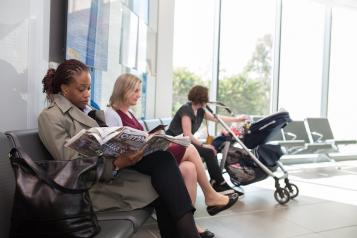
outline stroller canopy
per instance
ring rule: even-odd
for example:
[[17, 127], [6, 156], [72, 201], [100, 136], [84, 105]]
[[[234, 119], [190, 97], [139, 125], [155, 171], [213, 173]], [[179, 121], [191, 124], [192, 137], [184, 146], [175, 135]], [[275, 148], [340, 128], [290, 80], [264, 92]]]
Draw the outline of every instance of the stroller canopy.
[[242, 141], [250, 149], [254, 148], [257, 146], [263, 144], [269, 140], [275, 133], [279, 132], [281, 128], [285, 127], [287, 123], [292, 121], [290, 117], [288, 112], [278, 112], [265, 117], [256, 122], [252, 123], [248, 130], [246, 131]]

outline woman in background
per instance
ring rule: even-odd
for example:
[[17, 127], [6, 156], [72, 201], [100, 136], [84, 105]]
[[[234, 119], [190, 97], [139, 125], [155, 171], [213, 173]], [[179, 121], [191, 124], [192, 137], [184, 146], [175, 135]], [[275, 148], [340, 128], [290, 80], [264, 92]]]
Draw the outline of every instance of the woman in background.
[[[216, 191], [224, 194], [228, 194], [234, 191], [226, 182], [223, 177], [219, 167], [215, 149], [212, 145], [201, 143], [198, 139], [193, 136], [200, 127], [204, 119], [216, 122], [216, 120], [213, 115], [204, 109], [209, 100], [208, 97], [208, 88], [200, 85], [192, 87], [188, 94], [188, 98], [189, 102], [181, 106], [174, 116], [166, 133], [169, 135], [176, 136], [182, 134], [190, 137], [192, 143], [206, 163], [211, 180], [211, 184]], [[237, 117], [220, 116], [221, 119], [226, 122], [241, 122], [250, 118], [245, 115]], [[239, 192], [241, 196], [244, 193]]]
[[[169, 152], [159, 151], [143, 157], [143, 150], [132, 154], [122, 155], [116, 158], [105, 158], [105, 171], [100, 183], [96, 184], [90, 191], [93, 206], [96, 211], [100, 210], [117, 209], [127, 211], [145, 207], [150, 205], [155, 207], [161, 236], [165, 238], [199, 238], [193, 216], [195, 209], [192, 205], [191, 200], [175, 160]], [[50, 68], [43, 80], [43, 90], [51, 104], [41, 112], [38, 119], [39, 137], [54, 159], [65, 160], [80, 158], [79, 154], [64, 146], [67, 140], [77, 134], [80, 130], [98, 126], [97, 122], [87, 115], [90, 91], [91, 79], [88, 69], [83, 63], [77, 60], [66, 60], [55, 70]], [[104, 111], [98, 111], [98, 116], [104, 119]]]
[[[196, 198], [196, 193], [197, 181], [201, 187], [205, 197], [205, 202], [207, 206], [207, 210], [210, 215], [214, 215], [221, 211], [230, 207], [237, 201], [238, 195], [235, 193], [229, 196], [225, 196], [216, 192], [210, 184], [207, 178], [202, 161], [195, 147], [191, 145], [186, 148], [172, 143], [169, 150], [174, 156], [178, 163], [193, 204], [195, 204]], [[114, 85], [113, 92], [110, 98], [109, 106], [105, 111], [106, 122], [108, 126], [128, 126], [136, 129], [143, 130], [142, 126], [138, 121], [130, 110], [131, 107], [136, 105], [141, 95], [141, 80], [133, 74], [124, 74], [119, 76]], [[214, 234], [197, 226], [200, 236], [205, 238], [214, 237]]]

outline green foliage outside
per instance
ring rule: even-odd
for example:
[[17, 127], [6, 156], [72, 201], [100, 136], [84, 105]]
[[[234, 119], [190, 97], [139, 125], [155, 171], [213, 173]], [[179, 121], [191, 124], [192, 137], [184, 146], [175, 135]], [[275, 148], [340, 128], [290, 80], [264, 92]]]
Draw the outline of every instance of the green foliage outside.
[[[270, 88], [271, 78], [272, 58], [271, 54], [272, 48], [272, 39], [270, 35], [265, 35], [257, 41], [256, 47], [251, 58], [248, 61], [242, 72], [238, 74], [221, 77], [219, 83], [218, 96], [217, 100], [224, 103], [231, 108], [234, 113], [254, 115], [265, 115], [269, 113], [270, 97], [271, 92]], [[203, 85], [208, 87], [208, 79], [205, 80], [196, 75], [185, 68], [178, 68], [174, 70], [173, 89], [173, 106], [172, 110], [173, 115], [183, 103], [187, 102], [187, 94], [191, 87], [198, 84]], [[224, 69], [219, 70], [224, 71]]]
[[177, 110], [178, 110], [180, 106], [188, 101], [187, 96], [189, 91], [193, 86], [198, 85], [202, 85], [208, 87], [209, 87], [208, 82], [207, 80], [204, 80], [199, 77], [185, 68], [178, 68], [174, 70], [173, 87], [173, 100], [172, 115], [174, 115]]

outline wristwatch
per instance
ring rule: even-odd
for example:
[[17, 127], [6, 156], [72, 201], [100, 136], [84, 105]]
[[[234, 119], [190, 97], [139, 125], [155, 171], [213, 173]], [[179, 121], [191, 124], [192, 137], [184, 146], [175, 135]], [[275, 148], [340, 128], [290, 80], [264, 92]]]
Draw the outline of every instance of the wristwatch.
[[112, 176], [114, 177], [118, 176], [119, 172], [120, 169], [116, 166], [114, 162], [115, 161], [114, 159], [112, 163], [113, 167]]
[[115, 177], [119, 175], [119, 169], [116, 169], [112, 171], [112, 176]]

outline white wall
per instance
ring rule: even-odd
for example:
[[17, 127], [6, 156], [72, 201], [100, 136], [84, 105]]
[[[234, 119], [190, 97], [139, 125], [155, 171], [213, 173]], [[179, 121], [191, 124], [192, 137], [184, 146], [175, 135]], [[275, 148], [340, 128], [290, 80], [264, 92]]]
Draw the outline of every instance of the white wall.
[[47, 69], [48, 65], [49, 33], [49, 25], [50, 1], [42, 0], [31, 0], [27, 1], [17, 0], [1, 0], [0, 17], [0, 64], [1, 80], [2, 84], [0, 88], [0, 107], [2, 111], [0, 119], [0, 131], [31, 128], [37, 127], [37, 116], [44, 106], [44, 97], [42, 93], [41, 82], [43, 76]]

